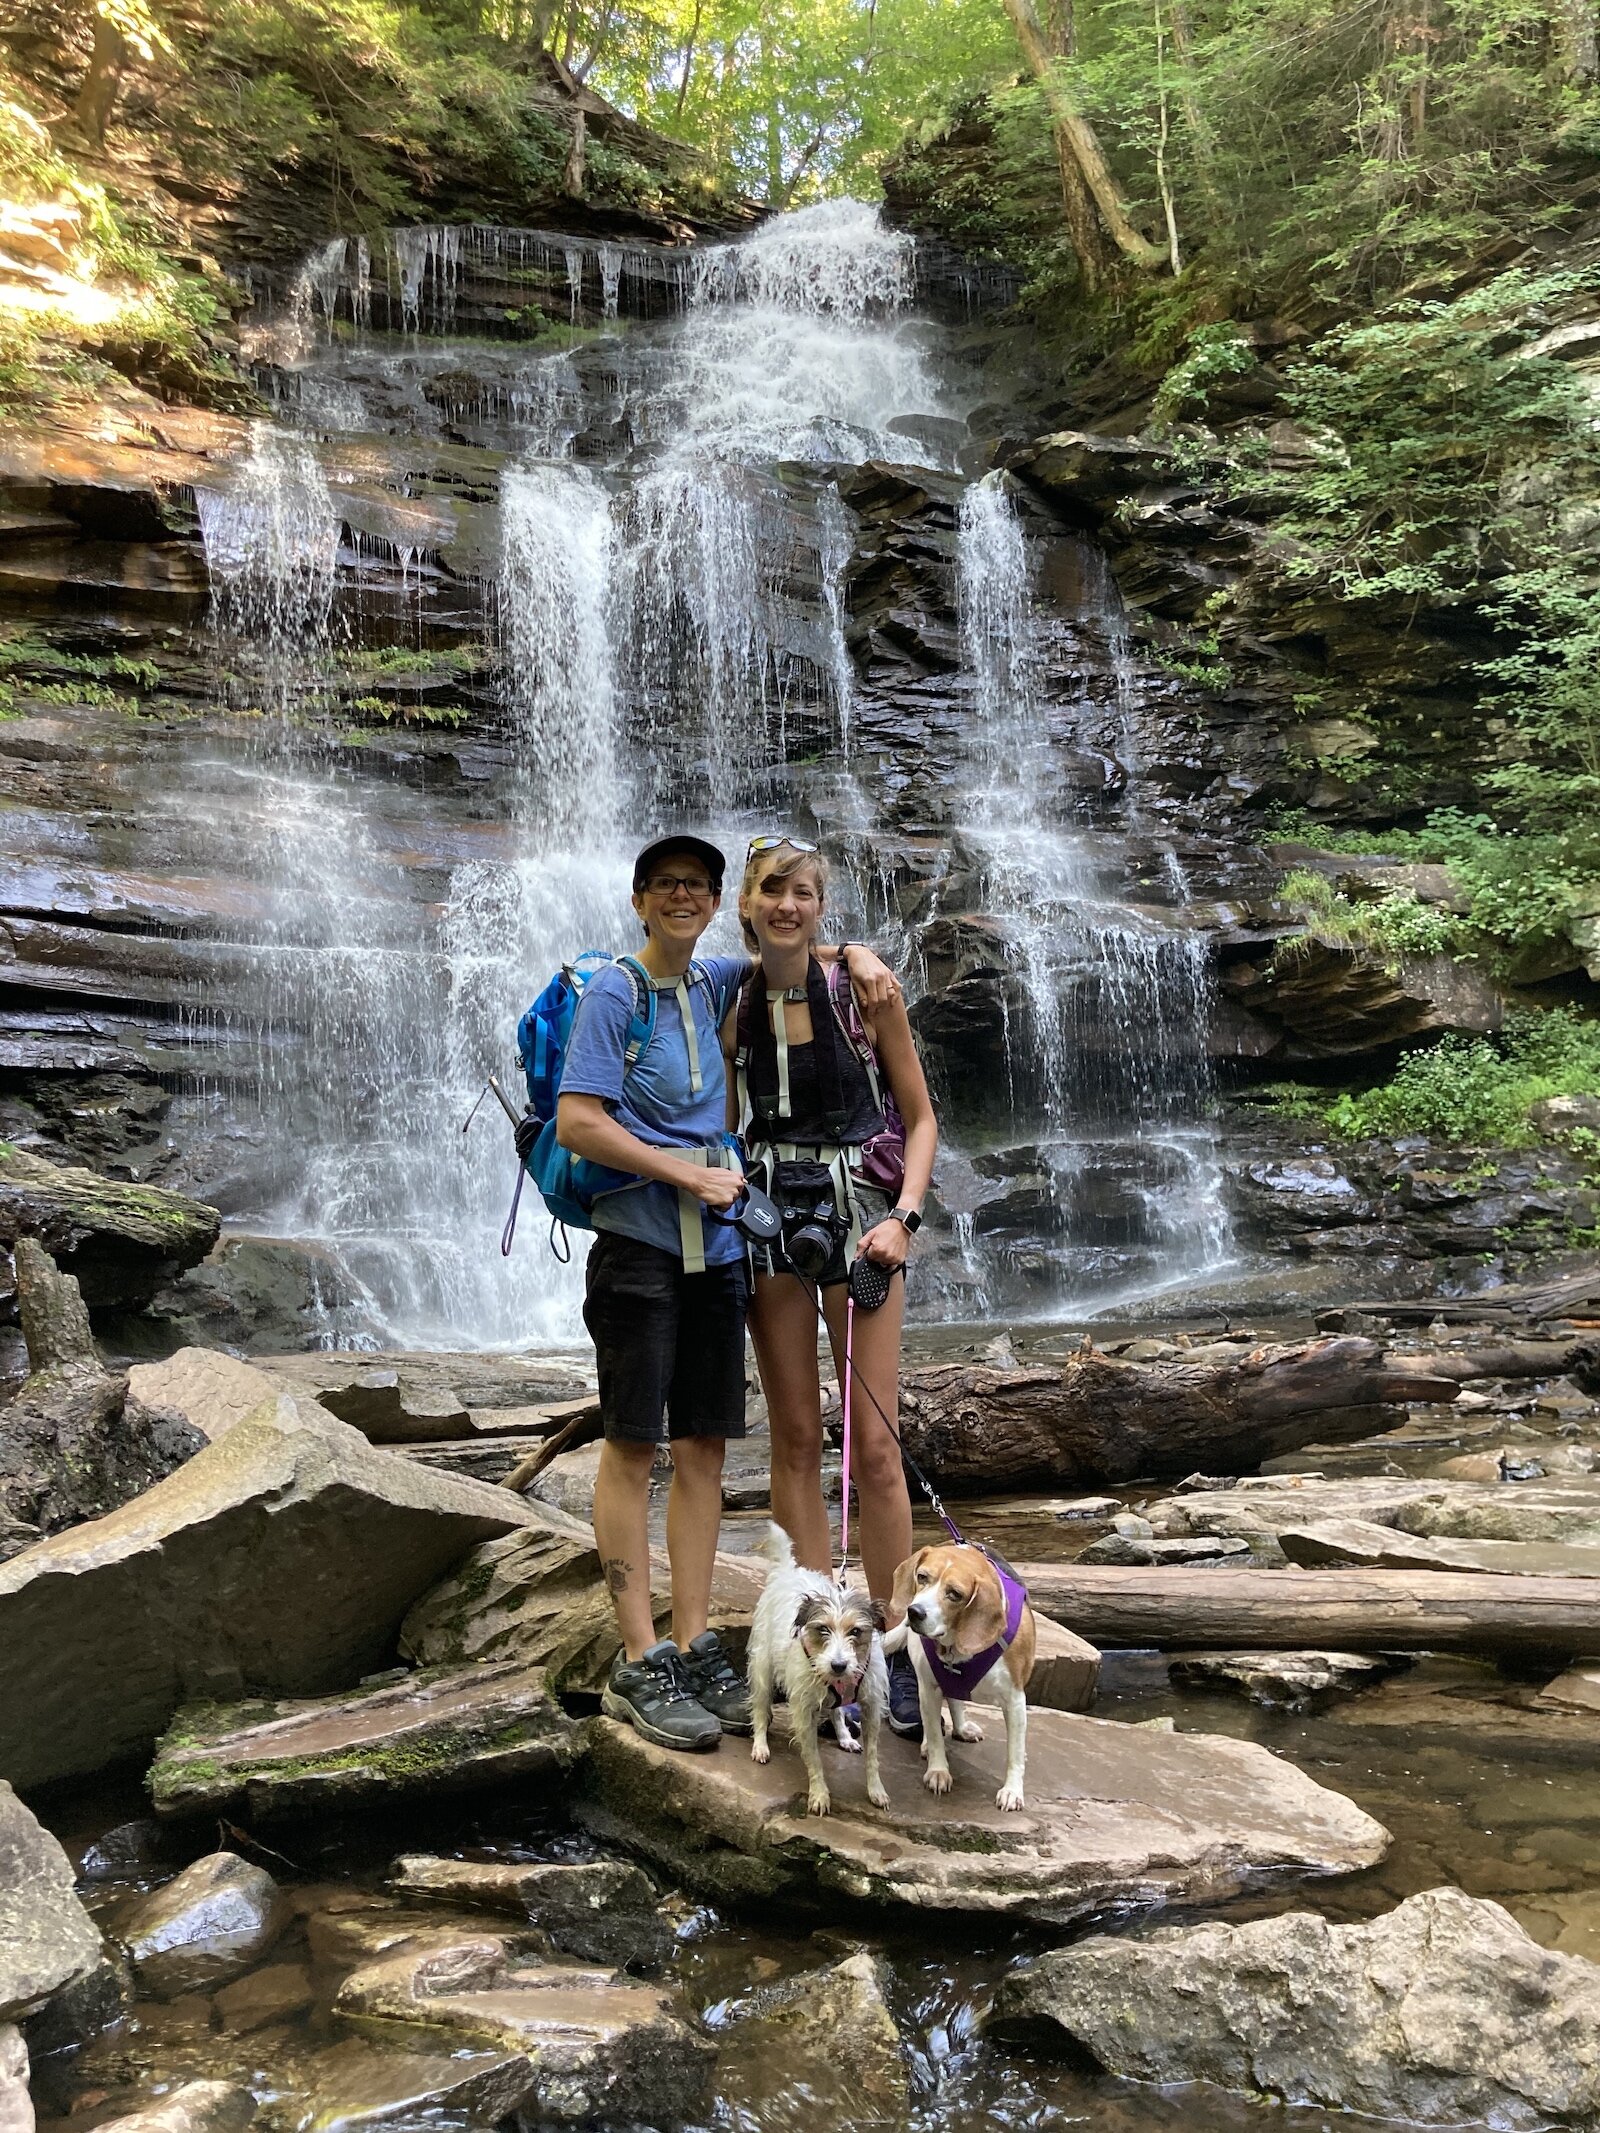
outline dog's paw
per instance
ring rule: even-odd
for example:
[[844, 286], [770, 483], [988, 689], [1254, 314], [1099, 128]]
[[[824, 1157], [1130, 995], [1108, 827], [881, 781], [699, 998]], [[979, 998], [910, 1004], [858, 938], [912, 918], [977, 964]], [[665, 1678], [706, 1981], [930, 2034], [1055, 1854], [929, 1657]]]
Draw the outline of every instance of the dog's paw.
[[985, 1737], [982, 1727], [968, 1718], [954, 1732], [954, 1738], [964, 1743], [974, 1744], [981, 1743]]
[[952, 1787], [952, 1775], [948, 1769], [929, 1768], [924, 1774], [923, 1783], [928, 1790], [937, 1796], [947, 1795]]
[[831, 1814], [831, 1793], [824, 1787], [819, 1789], [813, 1789], [808, 1793], [807, 1810], [810, 1815], [827, 1816]]
[[867, 1788], [867, 1798], [876, 1809], [885, 1810], [890, 1807], [890, 1799], [887, 1790], [880, 1781], [869, 1784]]
[[771, 1756], [770, 1745], [764, 1741], [753, 1741], [751, 1749], [752, 1760], [757, 1764], [764, 1765], [770, 1762]]
[[1023, 1788], [1019, 1785], [1003, 1784], [996, 1794], [996, 1805], [1001, 1811], [1008, 1812], [1021, 1811], [1025, 1804]]
[[941, 1724], [942, 1732], [947, 1738], [951, 1736], [954, 1730], [953, 1720], [948, 1705], [941, 1705]]
[[862, 1740], [845, 1727], [843, 1737], [838, 1740], [839, 1747], [847, 1753], [858, 1754], [862, 1753]]

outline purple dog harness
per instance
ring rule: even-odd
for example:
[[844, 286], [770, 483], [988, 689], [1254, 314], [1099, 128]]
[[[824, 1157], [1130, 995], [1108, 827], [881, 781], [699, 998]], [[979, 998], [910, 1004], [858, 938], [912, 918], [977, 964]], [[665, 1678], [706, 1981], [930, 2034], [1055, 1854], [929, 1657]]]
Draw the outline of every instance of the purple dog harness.
[[941, 1658], [933, 1641], [918, 1631], [925, 1656], [934, 1679], [944, 1697], [952, 1701], [967, 1701], [1015, 1638], [1019, 1630], [1027, 1597], [1025, 1588], [1002, 1559], [978, 1544], [999, 1578], [1006, 1605], [1005, 1627], [999, 1639], [972, 1657], [955, 1666]]

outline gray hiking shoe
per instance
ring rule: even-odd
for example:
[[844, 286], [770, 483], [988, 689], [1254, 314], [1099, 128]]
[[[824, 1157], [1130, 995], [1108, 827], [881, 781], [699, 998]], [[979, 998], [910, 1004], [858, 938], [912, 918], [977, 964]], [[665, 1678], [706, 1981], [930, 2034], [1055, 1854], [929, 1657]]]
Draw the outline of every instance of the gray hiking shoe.
[[633, 1726], [648, 1742], [672, 1749], [711, 1750], [719, 1744], [723, 1727], [715, 1714], [699, 1703], [686, 1681], [684, 1664], [674, 1644], [664, 1639], [648, 1649], [639, 1661], [616, 1660], [601, 1698], [604, 1714]]
[[754, 1732], [748, 1683], [739, 1676], [724, 1652], [716, 1632], [708, 1630], [695, 1638], [679, 1658], [685, 1682], [700, 1705], [718, 1719], [724, 1732], [747, 1735]]

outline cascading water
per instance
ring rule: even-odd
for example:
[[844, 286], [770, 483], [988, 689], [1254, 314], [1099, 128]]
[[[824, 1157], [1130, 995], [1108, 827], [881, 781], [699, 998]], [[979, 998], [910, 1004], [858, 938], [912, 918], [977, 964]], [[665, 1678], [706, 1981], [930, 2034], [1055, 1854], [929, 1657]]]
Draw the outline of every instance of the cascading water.
[[[893, 881], [864, 745], [848, 592], [860, 542], [850, 472], [871, 460], [937, 467], [952, 494], [961, 424], [936, 329], [913, 315], [915, 248], [856, 202], [834, 202], [775, 219], [746, 240], [685, 255], [473, 227], [392, 233], [376, 275], [351, 248], [322, 247], [306, 276], [324, 318], [344, 304], [351, 323], [272, 378], [284, 413], [329, 442], [265, 430], [227, 492], [201, 501], [221, 631], [273, 717], [245, 759], [206, 778], [209, 834], [254, 842], [266, 906], [246, 953], [265, 1146], [242, 1218], [329, 1247], [350, 1285], [329, 1335], [436, 1345], [564, 1340], [578, 1332], [579, 1275], [546, 1253], [536, 1204], [509, 1262], [495, 1247], [514, 1172], [504, 1120], [490, 1109], [464, 1140], [458, 1128], [490, 1067], [515, 1087], [510, 1034], [529, 998], [563, 957], [632, 942], [627, 857], [645, 832], [676, 820], [708, 826], [736, 859], [748, 830], [785, 819], [795, 757], [836, 764], [816, 818], [859, 870], [862, 908], [898, 940]], [[962, 660], [974, 707], [955, 843], [971, 854], [1019, 979], [1008, 1052], [1015, 1101], [1046, 1141], [1065, 1210], [1115, 1138], [1186, 1147], [1200, 1086], [1192, 1039], [1206, 1008], [1198, 956], [1115, 898], [1112, 865], [1079, 827], [1050, 813], [1052, 741], [1029, 591], [1029, 540], [1000, 476], [965, 487], [956, 542]], [[312, 716], [335, 641], [414, 648], [465, 630], [493, 646], [504, 718], [489, 784], [422, 788], [364, 780]], [[550, 353], [428, 339], [479, 302], [474, 276], [543, 273], [572, 313], [648, 315], [611, 339]], [[471, 443], [432, 494], [499, 493], [473, 509], [477, 609], [404, 515], [380, 538], [369, 481], [393, 437], [396, 495], [416, 497], [414, 436]], [[1197, 1168], [1174, 1157], [1169, 1173], [1146, 1164], [1141, 1267], [1158, 1280], [1216, 1255], [1182, 1230]], [[996, 1271], [996, 1244], [964, 1216], [967, 1302]], [[1063, 1252], [1052, 1299], [1084, 1301], [1095, 1286]], [[363, 309], [385, 291], [395, 333], [367, 332]], [[341, 517], [361, 566], [334, 578]]]
[[[1160, 926], [1118, 892], [1118, 852], [1053, 805], [1050, 723], [1041, 692], [1045, 661], [1036, 626], [1027, 538], [1004, 475], [995, 471], [965, 491], [959, 516], [958, 591], [963, 652], [973, 682], [975, 769], [963, 834], [979, 861], [982, 907], [999, 921], [1019, 971], [1027, 1012], [1005, 1030], [1010, 1110], [1043, 1122], [1043, 1152], [1065, 1242], [1049, 1280], [1055, 1308], [1103, 1307], [1131, 1287], [1143, 1292], [1216, 1269], [1228, 1261], [1228, 1229], [1210, 1137], [1200, 1123], [1208, 1077], [1204, 1046], [1211, 1008], [1209, 964], [1203, 942], [1193, 932]], [[1091, 573], [1103, 634], [1113, 647], [1120, 717], [1126, 725], [1126, 630], [1108, 572]], [[1092, 1250], [1075, 1266], [1071, 1242], [1088, 1227], [1135, 1250], [1136, 1284]], [[1088, 1200], [1098, 1203], [1097, 1225], [1081, 1220]]]

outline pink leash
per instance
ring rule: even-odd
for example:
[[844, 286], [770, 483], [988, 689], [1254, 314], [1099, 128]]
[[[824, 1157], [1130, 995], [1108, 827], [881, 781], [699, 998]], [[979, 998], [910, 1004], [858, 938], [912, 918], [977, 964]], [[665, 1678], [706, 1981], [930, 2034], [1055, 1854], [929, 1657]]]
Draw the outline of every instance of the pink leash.
[[849, 1552], [849, 1508], [851, 1477], [851, 1410], [853, 1371], [853, 1333], [854, 1297], [846, 1293], [846, 1346], [844, 1379], [842, 1391], [842, 1445], [841, 1528], [839, 1582], [843, 1580]]

